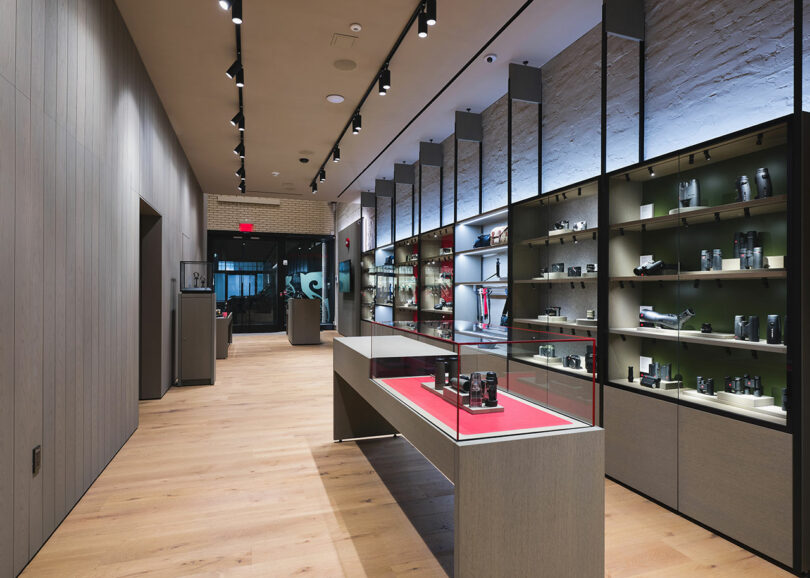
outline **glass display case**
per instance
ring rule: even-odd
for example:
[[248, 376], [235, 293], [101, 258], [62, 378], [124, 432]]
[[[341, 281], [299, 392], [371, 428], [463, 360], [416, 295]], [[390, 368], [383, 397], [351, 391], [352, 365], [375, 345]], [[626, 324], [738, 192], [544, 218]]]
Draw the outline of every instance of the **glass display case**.
[[674, 156], [659, 159], [610, 175], [609, 383], [758, 421], [786, 425], [789, 402], [787, 382], [785, 330], [787, 303], [787, 255], [788, 127], [780, 123]]
[[361, 321], [373, 321], [375, 317], [376, 279], [375, 258], [374, 251], [373, 250], [362, 253], [361, 264]]
[[590, 382], [559, 372], [520, 362], [522, 355], [544, 355], [553, 350], [566, 353], [567, 362], [581, 364], [583, 372], [589, 354], [593, 360], [594, 339], [512, 328], [512, 339], [456, 340], [441, 338], [389, 324], [373, 323], [371, 339], [371, 380], [445, 434], [459, 441], [480, 438], [589, 427], [595, 423], [595, 376], [591, 364]]
[[453, 286], [454, 274], [454, 240], [452, 227], [445, 227], [420, 235], [421, 286], [419, 306], [421, 321], [426, 324], [424, 331], [435, 326], [433, 322], [448, 322], [451, 326], [454, 315], [454, 290]]
[[180, 266], [180, 288], [181, 292], [210, 292], [214, 291], [214, 270], [212, 262], [202, 261], [181, 261]]
[[[599, 211], [598, 180], [590, 180], [522, 203], [515, 208], [513, 220], [513, 265], [512, 269], [514, 302], [513, 325], [596, 338], [598, 322], [598, 216]], [[567, 371], [572, 370], [560, 362], [566, 355], [553, 355], [548, 357], [554, 367]], [[526, 362], [547, 366], [548, 361], [533, 355], [523, 357]]]

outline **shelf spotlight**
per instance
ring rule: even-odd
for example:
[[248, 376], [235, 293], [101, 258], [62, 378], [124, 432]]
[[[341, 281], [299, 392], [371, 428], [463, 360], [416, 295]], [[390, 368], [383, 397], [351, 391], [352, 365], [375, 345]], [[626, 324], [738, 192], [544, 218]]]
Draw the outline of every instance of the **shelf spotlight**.
[[764, 137], [763, 133], [758, 133], [757, 137], [756, 138], [756, 145], [760, 146], [763, 142], [763, 137]]
[[648, 168], [648, 172], [649, 170], [650, 177], [655, 177], [655, 173], [654, 168], [655, 167], [651, 166], [649, 167]]
[[693, 165], [694, 163], [694, 154], [690, 154], [689, 156], [689, 160], [688, 161], [689, 165]]
[[707, 148], [704, 152], [704, 157], [706, 161], [710, 161], [711, 159], [710, 150], [708, 149]]

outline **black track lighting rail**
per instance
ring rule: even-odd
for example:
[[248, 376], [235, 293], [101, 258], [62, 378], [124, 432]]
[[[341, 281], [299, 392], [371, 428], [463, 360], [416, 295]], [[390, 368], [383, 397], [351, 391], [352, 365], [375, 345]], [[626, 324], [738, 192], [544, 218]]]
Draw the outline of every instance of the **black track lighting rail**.
[[[374, 90], [384, 70], [390, 70], [389, 66], [394, 56], [411, 28], [417, 21], [420, 15], [427, 9], [426, 0], [419, 0], [415, 9], [390, 50], [384, 59], [382, 64], [344, 126], [315, 175], [312, 182], [313, 184], [317, 183], [320, 171], [325, 169], [326, 165], [329, 163], [334, 151], [339, 149], [340, 142], [343, 138], [352, 128], [355, 116], [360, 115], [362, 107]], [[434, 18], [435, 16], [435, 1], [432, 2]], [[314, 187], [313, 193], [317, 191], [317, 187]]]
[[243, 90], [245, 73], [242, 61], [242, 42], [241, 35], [242, 13], [242, 0], [219, 0], [220, 9], [231, 11], [231, 18], [235, 28], [235, 37], [236, 59], [226, 72], [227, 77], [235, 81], [238, 93], [238, 112], [230, 122], [238, 130], [239, 142], [233, 151], [240, 159], [240, 167], [235, 173], [240, 180], [237, 188], [243, 195], [246, 191], [245, 152], [245, 141], [244, 137], [245, 125]]

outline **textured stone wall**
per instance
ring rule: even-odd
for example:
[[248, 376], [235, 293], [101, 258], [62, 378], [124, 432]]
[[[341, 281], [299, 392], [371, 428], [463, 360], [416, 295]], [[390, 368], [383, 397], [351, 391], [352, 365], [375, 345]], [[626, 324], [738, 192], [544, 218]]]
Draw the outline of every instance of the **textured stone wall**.
[[413, 198], [413, 186], [404, 184], [398, 183], [395, 186], [396, 195], [395, 228], [396, 226], [395, 239], [398, 241], [412, 236], [413, 214], [413, 208], [412, 204]]
[[418, 185], [419, 184], [420, 168], [418, 160], [417, 162], [413, 163], [414, 171], [413, 201], [413, 230], [414, 234], [418, 234], [420, 231], [421, 203]]
[[421, 231], [423, 232], [438, 228], [440, 225], [440, 183], [441, 167], [429, 166], [423, 166], [421, 169]]
[[600, 138], [601, 112], [601, 24], [592, 29], [547, 63], [542, 70], [543, 118], [543, 191], [549, 191], [599, 174], [601, 161]]
[[647, 0], [645, 4], [646, 18], [646, 47], [645, 157], [649, 158], [781, 116], [792, 112], [793, 100], [792, 96], [793, 4], [790, 0], [719, 0], [699, 2], [665, 2], [658, 0]]
[[459, 141], [458, 145], [457, 208], [457, 216], [459, 220], [474, 216], [479, 213], [479, 154], [480, 148], [479, 143], [468, 141]]
[[375, 248], [376, 244], [376, 215], [374, 207], [364, 207], [361, 211], [363, 222], [363, 244], [362, 251], [364, 252]]
[[454, 155], [455, 148], [454, 135], [450, 134], [442, 143], [443, 151], [443, 157], [442, 196], [441, 200], [442, 206], [442, 210], [441, 221], [443, 226], [454, 222], [454, 180], [455, 162]]
[[377, 246], [387, 245], [393, 241], [391, 228], [392, 222], [392, 208], [393, 204], [391, 198], [381, 197], [377, 197]]
[[516, 202], [539, 194], [538, 185], [539, 141], [539, 104], [515, 101], [512, 104], [512, 201]]
[[639, 116], [639, 72], [640, 46], [638, 42], [618, 37], [608, 36], [607, 107], [606, 168], [608, 172], [638, 162]]
[[[208, 195], [208, 219], [207, 226], [209, 230], [237, 231], [241, 222], [253, 223], [256, 232], [310, 234], [317, 235], [334, 235], [334, 217], [328, 203], [324, 201], [289, 199], [282, 199], [279, 206], [256, 204], [220, 202], [218, 195]], [[359, 219], [359, 204], [347, 206], [355, 207], [356, 216], [348, 222]]]
[[508, 156], [508, 95], [505, 94], [482, 112], [483, 137], [482, 158], [482, 210], [486, 212], [506, 205], [508, 201]]
[[352, 223], [358, 220], [361, 216], [361, 208], [359, 200], [355, 201], [356, 202], [348, 203], [338, 202], [335, 209], [335, 221], [334, 230], [339, 231], [347, 227]]

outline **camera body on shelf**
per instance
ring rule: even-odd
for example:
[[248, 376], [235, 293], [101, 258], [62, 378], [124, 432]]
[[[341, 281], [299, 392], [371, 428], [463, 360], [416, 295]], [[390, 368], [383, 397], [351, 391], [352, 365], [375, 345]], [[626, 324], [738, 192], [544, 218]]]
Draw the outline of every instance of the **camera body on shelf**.
[[582, 369], [581, 361], [581, 357], [576, 354], [573, 354], [565, 356], [564, 361], [564, 366], [571, 369]]
[[568, 269], [568, 277], [581, 277], [582, 275], [582, 270], [581, 266], [570, 266]]
[[657, 275], [663, 273], [666, 268], [666, 264], [661, 260], [657, 260], [648, 262], [633, 269], [634, 274], [637, 276]]
[[575, 222], [572, 228], [573, 231], [585, 231], [587, 228], [587, 221], [583, 220], [584, 221], [579, 221]]
[[539, 346], [538, 354], [545, 357], [556, 357], [556, 349], [554, 344], [544, 344]]
[[569, 221], [564, 219], [554, 223], [554, 230], [569, 230]]
[[561, 273], [565, 272], [565, 267], [564, 263], [552, 263], [551, 266], [551, 272], [554, 273]]

